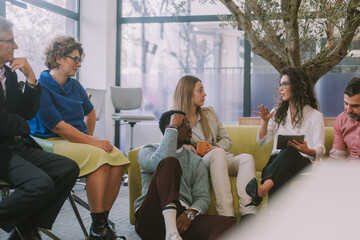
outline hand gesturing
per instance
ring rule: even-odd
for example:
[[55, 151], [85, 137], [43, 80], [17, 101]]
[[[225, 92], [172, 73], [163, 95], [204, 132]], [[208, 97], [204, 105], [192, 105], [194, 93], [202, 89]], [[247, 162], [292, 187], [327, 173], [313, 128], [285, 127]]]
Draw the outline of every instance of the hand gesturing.
[[267, 121], [273, 116], [274, 112], [275, 111], [270, 112], [268, 108], [269, 107], [267, 107], [262, 104], [257, 107], [259, 108], [260, 112], [254, 111], [252, 112], [256, 114], [257, 114], [265, 121]]

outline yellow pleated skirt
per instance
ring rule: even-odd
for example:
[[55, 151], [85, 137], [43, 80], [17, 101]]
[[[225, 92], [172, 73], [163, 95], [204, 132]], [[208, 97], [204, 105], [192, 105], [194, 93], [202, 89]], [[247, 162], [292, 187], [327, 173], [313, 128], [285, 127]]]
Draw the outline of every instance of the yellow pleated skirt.
[[75, 161], [79, 165], [80, 171], [79, 176], [84, 176], [88, 174], [93, 172], [101, 166], [105, 164], [112, 166], [124, 166], [124, 172], [126, 172], [130, 164], [130, 162], [126, 156], [118, 149], [115, 147], [113, 147], [112, 151], [109, 153], [98, 147], [89, 144], [77, 143], [70, 142], [62, 138], [58, 137], [46, 139], [54, 143], [53, 152], [60, 155], [65, 156]]

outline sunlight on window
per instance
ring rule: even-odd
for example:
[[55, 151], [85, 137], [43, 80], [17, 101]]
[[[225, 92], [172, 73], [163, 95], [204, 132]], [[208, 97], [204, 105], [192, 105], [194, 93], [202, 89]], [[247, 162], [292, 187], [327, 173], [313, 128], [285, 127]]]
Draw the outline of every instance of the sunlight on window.
[[[7, 2], [6, 7], [6, 13], [7, 19], [11, 21], [14, 25], [13, 29], [15, 38], [15, 40], [20, 48], [15, 51], [15, 57], [26, 57], [31, 65], [37, 77], [39, 76], [40, 72], [46, 68], [44, 64], [44, 52], [45, 48], [50, 41], [57, 36], [62, 35], [67, 35], [76, 36], [76, 21], [32, 5], [27, 3], [27, 10], [13, 5]], [[18, 74], [20, 80], [24, 80], [22, 74]], [[66, 1], [58, 1], [62, 3]]]
[[122, 25], [122, 39], [121, 84], [127, 87], [142, 87], [144, 91], [145, 110], [158, 116], [171, 107], [173, 94], [178, 80], [185, 75], [194, 75], [202, 80], [207, 94], [205, 105], [213, 106], [223, 121], [233, 121], [243, 114], [243, 47], [241, 42], [243, 38], [241, 32], [230, 27], [221, 28], [218, 22], [202, 22], [196, 23], [132, 24]]

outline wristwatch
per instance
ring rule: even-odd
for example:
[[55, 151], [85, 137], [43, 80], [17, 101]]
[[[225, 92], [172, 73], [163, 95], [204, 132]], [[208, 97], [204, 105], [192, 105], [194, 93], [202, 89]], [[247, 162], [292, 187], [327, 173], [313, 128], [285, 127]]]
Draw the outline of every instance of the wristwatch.
[[31, 82], [26, 81], [26, 83], [29, 87], [33, 88], [37, 87], [38, 83], [38, 81], [35, 81], [35, 84], [29, 83]]
[[173, 128], [177, 130], [178, 130], [178, 127], [172, 125], [168, 125], [167, 129], [168, 128]]
[[191, 221], [195, 219], [195, 214], [193, 212], [186, 210], [184, 212], [189, 220]]

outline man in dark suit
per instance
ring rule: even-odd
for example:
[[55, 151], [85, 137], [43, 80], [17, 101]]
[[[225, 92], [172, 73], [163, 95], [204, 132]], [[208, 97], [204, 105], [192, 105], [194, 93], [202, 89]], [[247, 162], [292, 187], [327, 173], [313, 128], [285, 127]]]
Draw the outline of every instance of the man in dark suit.
[[[11, 195], [0, 202], [0, 227], [11, 234], [9, 239], [22, 239], [14, 229], [16, 226], [24, 239], [41, 239], [37, 227], [50, 229], [63, 204], [76, 181], [79, 173], [79, 169], [76, 163], [68, 158], [43, 151], [29, 135], [30, 128], [27, 122], [35, 116], [38, 108], [41, 91], [41, 87], [37, 82], [33, 71], [26, 58], [14, 58], [14, 50], [18, 48], [13, 36], [12, 23], [0, 16], [0, 177], [16, 186], [16, 190]], [[25, 75], [26, 81], [24, 85], [18, 84], [16, 71], [18, 69]], [[10, 67], [4, 64], [10, 62]]]

